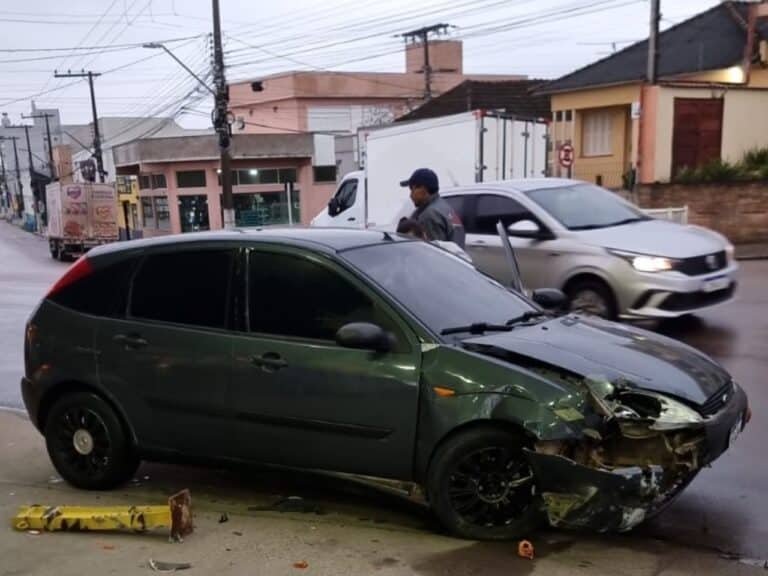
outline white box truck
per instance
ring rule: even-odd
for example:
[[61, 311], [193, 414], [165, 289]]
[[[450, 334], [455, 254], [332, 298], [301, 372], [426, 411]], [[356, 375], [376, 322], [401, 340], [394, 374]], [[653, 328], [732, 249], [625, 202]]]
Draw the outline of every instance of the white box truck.
[[46, 193], [48, 220], [48, 237], [51, 256], [56, 259], [62, 260], [85, 253], [94, 246], [118, 240], [117, 203], [117, 194], [114, 186], [106, 184], [87, 183], [65, 184], [55, 182], [46, 186]]
[[358, 136], [365, 170], [352, 172], [344, 176], [327, 208], [312, 220], [312, 226], [331, 227], [373, 227], [393, 230], [400, 219], [414, 211], [408, 189], [400, 187], [399, 182], [408, 178], [415, 168], [427, 167], [436, 172], [442, 189], [479, 182], [545, 176], [547, 163], [547, 123], [542, 120], [526, 120], [503, 114], [477, 110], [438, 118], [398, 123], [375, 129], [362, 129]]

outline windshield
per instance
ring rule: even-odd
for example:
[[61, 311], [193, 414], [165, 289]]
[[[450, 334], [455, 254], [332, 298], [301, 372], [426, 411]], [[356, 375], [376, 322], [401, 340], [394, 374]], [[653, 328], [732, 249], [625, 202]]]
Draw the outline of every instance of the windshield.
[[608, 227], [649, 219], [644, 214], [634, 207], [624, 202], [611, 192], [600, 187], [587, 184], [580, 184], [575, 186], [541, 189], [528, 192], [528, 196], [564, 226], [571, 230], [582, 230]]
[[499, 324], [536, 308], [497, 282], [485, 276], [466, 263], [424, 242], [401, 242], [371, 246], [344, 252], [343, 257], [382, 288], [428, 327], [438, 334], [448, 328], [480, 323]]

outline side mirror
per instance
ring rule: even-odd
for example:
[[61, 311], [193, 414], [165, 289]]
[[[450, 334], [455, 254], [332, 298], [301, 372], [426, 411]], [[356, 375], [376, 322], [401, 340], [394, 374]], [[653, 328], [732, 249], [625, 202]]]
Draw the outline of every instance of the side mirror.
[[542, 236], [542, 230], [538, 224], [531, 220], [526, 219], [515, 222], [506, 228], [509, 235], [518, 237], [529, 238], [538, 238]]
[[544, 288], [534, 290], [531, 295], [532, 300], [546, 310], [556, 310], [564, 307], [568, 300], [565, 294], [561, 290], [552, 288]]
[[359, 322], [347, 324], [341, 327], [336, 334], [336, 343], [342, 347], [360, 349], [370, 350], [378, 352], [387, 352], [393, 349], [396, 343], [393, 335], [387, 332], [377, 325], [369, 323]]
[[341, 207], [338, 199], [334, 195], [330, 200], [328, 204], [328, 212], [329, 216], [333, 217], [337, 215], [341, 212]]

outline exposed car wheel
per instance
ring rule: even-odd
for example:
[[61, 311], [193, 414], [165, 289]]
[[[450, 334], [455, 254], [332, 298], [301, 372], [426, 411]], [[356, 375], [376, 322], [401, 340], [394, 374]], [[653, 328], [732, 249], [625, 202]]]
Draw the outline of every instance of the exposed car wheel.
[[522, 451], [522, 437], [490, 426], [470, 430], [451, 439], [439, 448], [433, 458], [428, 472], [427, 491], [434, 512], [446, 528], [459, 537], [480, 540], [500, 540], [516, 538], [528, 534], [542, 522], [541, 503], [533, 472]]
[[608, 319], [614, 319], [617, 315], [617, 308], [614, 296], [610, 288], [602, 280], [587, 278], [574, 281], [567, 286], [566, 292], [569, 298], [571, 311], [579, 311]]
[[139, 460], [132, 449], [129, 439], [115, 411], [101, 398], [91, 393], [79, 392], [62, 397], [52, 407], [46, 420], [44, 431], [48, 453], [57, 471], [67, 482], [80, 489], [103, 490], [115, 487], [128, 480], [138, 468]]

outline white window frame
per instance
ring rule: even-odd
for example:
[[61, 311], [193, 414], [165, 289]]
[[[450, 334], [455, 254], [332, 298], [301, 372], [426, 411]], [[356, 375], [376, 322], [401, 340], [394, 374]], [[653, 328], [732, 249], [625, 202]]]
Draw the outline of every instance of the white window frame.
[[613, 156], [613, 112], [606, 110], [594, 110], [582, 112], [582, 146], [581, 155], [585, 157]]

